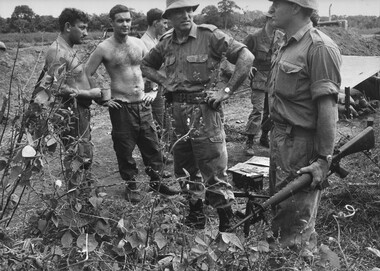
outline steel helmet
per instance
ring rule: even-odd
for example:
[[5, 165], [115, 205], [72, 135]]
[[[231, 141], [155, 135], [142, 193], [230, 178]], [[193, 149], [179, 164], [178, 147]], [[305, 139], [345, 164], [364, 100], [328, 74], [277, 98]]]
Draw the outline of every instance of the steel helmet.
[[[297, 4], [302, 7], [311, 9], [316, 10], [318, 10], [318, 5], [317, 0], [286, 0], [284, 1], [291, 2]], [[270, 0], [268, 1], [272, 1], [274, 0]]]

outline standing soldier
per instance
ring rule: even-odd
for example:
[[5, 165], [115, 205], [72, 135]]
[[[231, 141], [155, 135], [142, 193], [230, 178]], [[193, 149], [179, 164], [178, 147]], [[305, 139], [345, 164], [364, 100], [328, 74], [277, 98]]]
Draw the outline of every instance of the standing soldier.
[[[191, 227], [201, 229], [205, 227], [205, 218], [203, 210], [202, 193], [206, 189], [206, 200], [217, 210], [219, 217], [219, 231], [226, 231], [231, 225], [232, 211], [231, 206], [234, 200], [230, 185], [227, 180], [227, 154], [224, 128], [217, 110], [223, 100], [227, 100], [246, 78], [253, 62], [253, 56], [244, 45], [234, 40], [212, 25], [198, 25], [193, 22], [194, 11], [199, 5], [190, 0], [167, 0], [167, 7], [162, 17], [172, 22], [173, 29], [165, 34], [157, 46], [152, 49], [142, 62], [142, 71], [147, 78], [162, 85], [171, 96], [174, 132], [179, 140], [174, 143], [174, 169], [176, 177], [185, 177], [185, 169], [190, 175], [190, 184], [185, 186], [189, 188], [191, 196], [189, 200], [190, 212], [186, 219], [185, 224]], [[213, 79], [219, 70], [219, 65], [224, 56], [237, 67], [227, 85], [222, 87]], [[163, 63], [165, 63], [166, 76], [161, 75], [158, 71]], [[212, 90], [212, 86], [217, 86]]]
[[267, 122], [269, 117], [267, 86], [267, 79], [271, 66], [271, 61], [272, 53], [278, 45], [279, 36], [275, 34], [275, 30], [272, 24], [272, 9], [267, 13], [265, 13], [266, 19], [264, 27], [254, 33], [247, 36], [243, 42], [255, 57], [250, 75], [251, 81], [251, 87], [252, 91], [251, 96], [251, 102], [253, 106], [252, 112], [250, 113], [246, 127], [246, 133], [247, 137], [246, 146], [246, 153], [251, 156], [254, 155], [253, 147], [254, 137], [258, 134], [261, 126], [261, 136], [259, 141], [261, 145], [268, 148], [269, 146], [268, 134], [270, 129], [270, 125], [262, 125]]
[[278, 205], [272, 224], [273, 231], [280, 239], [281, 244], [285, 247], [301, 248], [306, 246], [311, 250], [315, 248], [316, 242], [315, 222], [321, 193], [318, 187], [325, 179], [328, 172], [334, 147], [337, 116], [337, 97], [341, 81], [340, 71], [341, 57], [339, 49], [335, 43], [323, 33], [312, 26], [311, 17], [313, 10], [317, 10], [317, 0], [273, 0], [273, 26], [284, 30], [285, 36], [283, 45], [278, 52], [273, 64], [269, 78], [269, 94], [270, 116], [274, 122], [274, 126], [271, 131], [270, 180], [272, 187], [290, 176], [308, 172], [314, 177], [311, 186], [294, 195]]
[[121, 177], [126, 181], [126, 188], [125, 195], [126, 199], [132, 202], [139, 202], [141, 198], [140, 192], [141, 188], [137, 186], [136, 179], [138, 169], [132, 154], [136, 144], [139, 148], [146, 168], [146, 172], [150, 178], [150, 188], [164, 194], [172, 195], [177, 192], [161, 183], [161, 173], [163, 168], [162, 155], [159, 145], [156, 131], [153, 120], [150, 103], [156, 98], [156, 91], [144, 92], [144, 83], [140, 67], [140, 63], [147, 50], [144, 44], [140, 39], [128, 35], [132, 22], [130, 10], [126, 6], [116, 5], [110, 11], [109, 15], [114, 32], [112, 36], [100, 43], [89, 59], [86, 65], [86, 75], [92, 77], [102, 62], [111, 78], [111, 100], [105, 103], [109, 108], [109, 112], [112, 125], [112, 138]]
[[[70, 122], [69, 129], [62, 129], [61, 136], [67, 154], [64, 160], [65, 170], [69, 188], [77, 187], [83, 182], [82, 175], [87, 176], [87, 170], [91, 167], [93, 156], [93, 146], [91, 142], [90, 125], [90, 107], [92, 100], [101, 96], [101, 90], [98, 88], [92, 88], [88, 79], [85, 73], [83, 64], [77, 53], [74, 49], [74, 45], [82, 44], [83, 40], [87, 35], [87, 30], [89, 18], [84, 12], [73, 8], [67, 8], [63, 10], [58, 19], [60, 29], [60, 33], [58, 37], [50, 46], [47, 51], [44, 69], [46, 78], [50, 78], [52, 80], [44, 80], [55, 87], [57, 95], [62, 104], [62, 108], [73, 110], [73, 116]], [[55, 82], [55, 76], [63, 65], [65, 72], [65, 78], [63, 82]], [[86, 170], [86, 174], [82, 174], [78, 169], [75, 173], [72, 169], [79, 160], [80, 164], [80, 169]]]
[[[157, 45], [159, 37], [163, 35], [166, 31], [167, 27], [167, 19], [162, 18], [163, 11], [159, 9], [155, 8], [148, 11], [147, 16], [148, 29], [141, 38], [149, 52], [153, 47]], [[164, 113], [165, 99], [164, 101], [162, 85], [158, 87], [156, 83], [152, 83], [151, 88], [153, 89], [157, 89], [157, 95], [155, 99], [151, 104], [153, 116], [158, 125], [161, 130], [163, 129]]]

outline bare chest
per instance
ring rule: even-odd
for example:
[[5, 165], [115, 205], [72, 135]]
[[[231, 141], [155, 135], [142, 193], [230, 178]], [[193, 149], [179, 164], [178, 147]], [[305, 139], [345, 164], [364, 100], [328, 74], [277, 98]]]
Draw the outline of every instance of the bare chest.
[[140, 64], [142, 60], [142, 49], [132, 44], [120, 44], [122, 45], [115, 46], [113, 50], [110, 53], [109, 62], [108, 60], [110, 66], [117, 67], [121, 67], [136, 66], [140, 65]]

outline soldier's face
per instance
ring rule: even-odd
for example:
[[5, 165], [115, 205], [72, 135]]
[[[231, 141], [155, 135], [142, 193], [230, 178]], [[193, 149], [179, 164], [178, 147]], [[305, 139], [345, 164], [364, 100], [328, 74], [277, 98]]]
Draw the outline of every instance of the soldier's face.
[[130, 12], [122, 12], [115, 14], [114, 20], [111, 20], [111, 23], [114, 29], [114, 32], [120, 34], [124, 35], [128, 35], [129, 32], [131, 27], [132, 21]]
[[166, 19], [162, 19], [155, 22], [155, 28], [156, 26], [158, 36], [159, 36], [163, 35], [166, 31], [168, 26], [167, 20]]
[[89, 34], [87, 32], [88, 24], [81, 21], [77, 20], [74, 25], [72, 25], [68, 28], [70, 32], [70, 42], [73, 44], [79, 44], [83, 43], [84, 38]]
[[170, 10], [170, 13], [168, 14], [168, 18], [171, 22], [175, 30], [180, 31], [186, 31], [190, 30], [193, 22], [193, 18], [194, 16], [192, 7], [183, 7], [185, 8], [181, 8]]
[[286, 28], [291, 20], [294, 13], [294, 4], [283, 0], [274, 0], [271, 8], [273, 9], [272, 24], [272, 26], [278, 28], [287, 29]]

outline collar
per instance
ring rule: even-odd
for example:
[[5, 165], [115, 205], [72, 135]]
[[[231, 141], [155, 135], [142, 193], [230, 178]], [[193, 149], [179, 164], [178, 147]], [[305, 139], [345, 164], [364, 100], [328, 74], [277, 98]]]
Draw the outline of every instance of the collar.
[[[188, 37], [191, 37], [196, 39], [197, 37], [197, 30], [198, 28], [197, 23], [196, 25], [193, 21], [192, 26], [188, 35]], [[177, 41], [176, 32], [177, 31], [173, 31], [173, 40]]]
[[291, 37], [287, 40], [288, 42], [293, 39], [298, 42], [306, 33], [307, 32], [313, 27], [312, 24], [312, 22], [310, 22], [308, 23], [301, 28]]
[[57, 38], [57, 42], [62, 46], [66, 47], [72, 50], [73, 49], [61, 35], [60, 33]]

